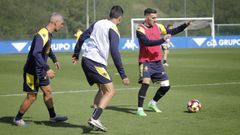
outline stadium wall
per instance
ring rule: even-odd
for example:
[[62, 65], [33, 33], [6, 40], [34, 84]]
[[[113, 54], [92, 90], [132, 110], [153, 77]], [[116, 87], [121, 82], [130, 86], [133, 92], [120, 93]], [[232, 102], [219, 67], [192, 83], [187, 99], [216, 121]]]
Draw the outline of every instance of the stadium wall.
[[[173, 46], [170, 46], [170, 48], [239, 48], [240, 46], [240, 36], [216, 36], [214, 41], [211, 36], [199, 36], [195, 37], [172, 37], [171, 40], [172, 44], [173, 42]], [[11, 54], [22, 53], [26, 53], [29, 51], [31, 44], [32, 41], [28, 40], [24, 40], [20, 41], [0, 41], [0, 54]], [[75, 46], [76, 40], [74, 39], [60, 39], [58, 40], [53, 40], [52, 43], [52, 48], [54, 52], [73, 52]], [[136, 42], [132, 42], [130, 38], [121, 38], [120, 40], [120, 44], [119, 49], [122, 50], [138, 50], [139, 48], [138, 43], [136, 38], [135, 41]]]

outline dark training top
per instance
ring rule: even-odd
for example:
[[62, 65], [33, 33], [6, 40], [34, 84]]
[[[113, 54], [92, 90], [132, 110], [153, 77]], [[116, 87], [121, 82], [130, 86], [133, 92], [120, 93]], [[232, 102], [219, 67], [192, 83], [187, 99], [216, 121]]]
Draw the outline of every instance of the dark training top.
[[50, 57], [55, 64], [57, 61], [56, 57], [53, 52], [51, 48], [51, 46], [52, 34], [45, 28], [43, 28], [36, 34], [35, 35], [31, 45], [30, 51], [29, 51], [27, 60], [24, 67], [24, 71], [29, 73], [33, 74], [36, 72], [36, 68], [37, 69], [41, 70], [43, 74], [46, 74], [47, 70], [49, 70], [50, 69], [47, 63], [48, 57]]

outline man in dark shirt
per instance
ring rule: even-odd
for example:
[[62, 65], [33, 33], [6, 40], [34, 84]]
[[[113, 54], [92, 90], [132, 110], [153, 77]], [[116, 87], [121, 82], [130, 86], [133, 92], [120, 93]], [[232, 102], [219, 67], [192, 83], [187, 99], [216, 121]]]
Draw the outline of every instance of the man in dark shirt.
[[23, 89], [24, 92], [27, 92], [27, 95], [20, 107], [20, 108], [16, 116], [13, 121], [18, 126], [25, 126], [26, 124], [22, 118], [22, 117], [26, 111], [30, 108], [31, 104], [37, 99], [37, 95], [39, 86], [43, 93], [43, 98], [49, 113], [50, 118], [50, 122], [56, 122], [63, 121], [67, 120], [67, 117], [63, 116], [56, 115], [53, 104], [52, 93], [52, 88], [50, 84], [49, 78], [53, 79], [55, 75], [55, 72], [48, 66], [47, 61], [48, 57], [50, 57], [54, 63], [57, 69], [60, 69], [60, 66], [51, 48], [52, 32], [56, 32], [62, 28], [63, 28], [64, 24], [64, 20], [62, 15], [58, 13], [53, 13], [50, 18], [48, 23], [46, 27], [42, 28], [34, 37], [28, 56], [27, 60], [24, 67], [24, 71], [23, 78], [24, 78]]

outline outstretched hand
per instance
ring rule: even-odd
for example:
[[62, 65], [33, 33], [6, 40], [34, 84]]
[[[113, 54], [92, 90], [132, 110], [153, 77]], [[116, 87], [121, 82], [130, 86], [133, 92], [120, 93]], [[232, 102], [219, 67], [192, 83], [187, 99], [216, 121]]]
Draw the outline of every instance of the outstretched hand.
[[188, 26], [192, 25], [192, 20], [190, 20], [186, 22], [187, 27]]

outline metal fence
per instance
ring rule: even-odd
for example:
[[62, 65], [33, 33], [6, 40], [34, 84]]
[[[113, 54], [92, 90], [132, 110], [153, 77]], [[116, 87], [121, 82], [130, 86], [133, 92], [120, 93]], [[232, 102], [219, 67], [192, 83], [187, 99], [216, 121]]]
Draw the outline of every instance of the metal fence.
[[215, 34], [218, 35], [240, 35], [240, 24], [215, 24]]

